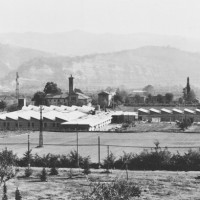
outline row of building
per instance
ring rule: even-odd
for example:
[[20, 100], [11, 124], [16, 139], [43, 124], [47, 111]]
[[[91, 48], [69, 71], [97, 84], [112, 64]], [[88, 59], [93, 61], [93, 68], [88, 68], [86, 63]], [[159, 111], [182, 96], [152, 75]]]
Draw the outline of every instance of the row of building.
[[150, 120], [154, 122], [167, 121], [177, 121], [175, 120], [181, 121], [185, 118], [189, 118], [195, 122], [199, 122], [200, 120], [200, 109], [191, 110], [191, 109], [186, 108], [182, 110], [177, 108], [169, 109], [163, 108], [159, 110], [154, 108], [148, 109], [141, 108], [139, 109], [138, 110], [138, 120]]
[[42, 106], [42, 111], [40, 107], [30, 105], [30, 106], [21, 108], [22, 110], [6, 113], [0, 114], [0, 130], [29, 130], [36, 131], [40, 130], [40, 124], [42, 119], [42, 124], [43, 130], [48, 131], [87, 131], [91, 131], [100, 130], [104, 126], [110, 123], [112, 117], [110, 113], [106, 112], [95, 112], [93, 107], [87, 106], [81, 106], [83, 107], [75, 106], [59, 106], [61, 107], [55, 106], [46, 107], [48, 106]]

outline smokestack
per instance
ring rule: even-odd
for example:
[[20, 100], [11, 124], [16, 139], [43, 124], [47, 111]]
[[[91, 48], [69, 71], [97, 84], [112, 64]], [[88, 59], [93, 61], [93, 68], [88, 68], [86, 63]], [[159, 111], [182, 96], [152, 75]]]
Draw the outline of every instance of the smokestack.
[[72, 74], [70, 78], [69, 76], [69, 94], [72, 94], [74, 92], [73, 89], [73, 81], [74, 77], [72, 77]]

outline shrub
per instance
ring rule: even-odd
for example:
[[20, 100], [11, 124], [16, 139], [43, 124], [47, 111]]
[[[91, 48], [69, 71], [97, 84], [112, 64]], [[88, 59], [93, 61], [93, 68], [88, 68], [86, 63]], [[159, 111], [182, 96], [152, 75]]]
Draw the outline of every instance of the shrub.
[[22, 200], [22, 197], [18, 188], [17, 188], [15, 192], [15, 200]]
[[84, 175], [85, 173], [86, 175], [91, 173], [90, 168], [90, 157], [85, 157], [87, 158], [83, 158], [83, 163], [82, 168], [84, 169], [83, 171]]
[[58, 175], [58, 169], [57, 171], [56, 167], [52, 167], [50, 171], [50, 175]]
[[31, 168], [26, 168], [25, 171], [25, 177], [30, 177], [32, 175], [33, 171]]
[[133, 197], [140, 197], [141, 193], [141, 190], [132, 182], [127, 181], [123, 180], [117, 180], [116, 182], [108, 183], [94, 183], [91, 188], [91, 190], [88, 194], [84, 195], [82, 199], [85, 200], [102, 200], [106, 199], [107, 200], [128, 200], [132, 198]]
[[43, 182], [47, 181], [47, 173], [45, 168], [44, 167], [40, 175], [40, 180]]
[[2, 200], [8, 200], [7, 193], [7, 187], [5, 182], [4, 181], [3, 190], [3, 196]]
[[[69, 157], [70, 167], [78, 167], [82, 165], [83, 161], [83, 160], [82, 156], [78, 155], [77, 152], [78, 151], [73, 150], [75, 151], [71, 151], [68, 156]], [[77, 159], [78, 157], [79, 161], [79, 166], [77, 166], [77, 162], [78, 164]]]
[[110, 152], [110, 154], [103, 160], [103, 164], [104, 168], [106, 168], [108, 171], [110, 168], [114, 168], [114, 166], [116, 158], [112, 152]]

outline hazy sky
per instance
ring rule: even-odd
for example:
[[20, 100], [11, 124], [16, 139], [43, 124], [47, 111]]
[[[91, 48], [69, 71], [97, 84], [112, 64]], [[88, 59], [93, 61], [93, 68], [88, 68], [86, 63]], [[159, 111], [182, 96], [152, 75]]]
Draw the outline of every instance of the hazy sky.
[[176, 35], [200, 38], [200, 0], [0, 0], [0, 32], [25, 32], [29, 31], [34, 32], [45, 32], [49, 33], [54, 32], [64, 32], [76, 29], [98, 33], [140, 33], [138, 32], [152, 33], [170, 35]]

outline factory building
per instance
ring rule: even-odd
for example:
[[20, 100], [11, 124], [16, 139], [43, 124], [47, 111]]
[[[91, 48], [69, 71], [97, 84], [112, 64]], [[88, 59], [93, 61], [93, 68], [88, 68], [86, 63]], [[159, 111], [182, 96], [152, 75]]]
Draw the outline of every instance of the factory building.
[[[111, 114], [107, 112], [100, 112], [94, 115], [94, 108], [89, 106], [81, 106], [83, 107], [75, 106], [59, 106], [61, 107], [55, 106], [46, 107], [48, 106], [42, 106], [42, 125], [44, 131], [73, 131], [77, 130], [82, 131], [93, 131], [100, 130], [104, 126], [111, 123]], [[40, 108], [35, 106], [31, 105], [27, 107], [23, 107], [22, 110], [17, 111], [8, 113], [0, 114], [0, 130], [12, 130], [10, 131], [19, 130], [25, 130], [38, 131], [40, 128], [40, 116], [41, 118]]]
[[72, 75], [69, 78], [69, 93], [61, 94], [55, 94], [57, 95], [51, 94], [47, 94], [45, 98], [47, 103], [47, 105], [53, 105], [58, 106], [65, 105], [69, 106], [76, 105], [82, 106], [83, 105], [89, 105], [91, 103], [92, 99], [86, 95], [78, 92], [74, 92], [73, 86], [73, 82], [74, 76], [73, 78]]

